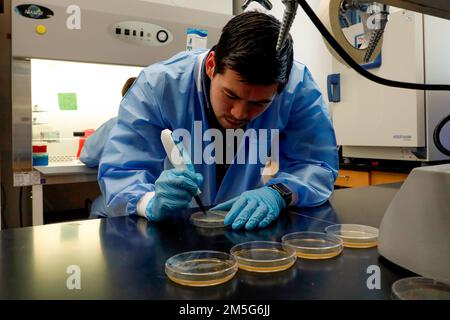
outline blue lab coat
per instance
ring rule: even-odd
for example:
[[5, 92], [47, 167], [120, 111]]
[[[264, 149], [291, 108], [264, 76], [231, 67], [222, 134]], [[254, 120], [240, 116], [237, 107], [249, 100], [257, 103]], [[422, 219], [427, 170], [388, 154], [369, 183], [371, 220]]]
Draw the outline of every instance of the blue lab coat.
[[[198, 163], [202, 158], [202, 150], [212, 143], [207, 141], [200, 142], [200, 150], [193, 145], [199, 146], [198, 138], [209, 128], [208, 119], [209, 104], [206, 95], [203, 69], [207, 51], [181, 52], [166, 61], [154, 64], [144, 69], [122, 100], [119, 111], [117, 124], [113, 127], [105, 146], [99, 165], [98, 181], [107, 206], [108, 216], [136, 214], [138, 202], [144, 194], [154, 191], [156, 180], [163, 170], [171, 167], [160, 139], [160, 132], [167, 128], [171, 130], [184, 129], [191, 134], [191, 154], [196, 172], [203, 175], [204, 183], [200, 197], [205, 205], [215, 205], [239, 195], [243, 192], [263, 186], [261, 174], [264, 163], [248, 164], [255, 156], [257, 141], [254, 136], [243, 140], [237, 151], [243, 153], [247, 164], [232, 163], [219, 186], [216, 181], [216, 166], [213, 161]], [[294, 61], [289, 81], [282, 92], [277, 95], [267, 110], [257, 118], [246, 125], [245, 129], [279, 129], [279, 171], [268, 183], [283, 183], [293, 191], [293, 199], [290, 205], [301, 207], [309, 207], [323, 204], [331, 195], [338, 170], [338, 156], [335, 135], [323, 97], [306, 66]], [[265, 142], [268, 147], [276, 135], [269, 131]], [[194, 200], [190, 205], [195, 206]]]

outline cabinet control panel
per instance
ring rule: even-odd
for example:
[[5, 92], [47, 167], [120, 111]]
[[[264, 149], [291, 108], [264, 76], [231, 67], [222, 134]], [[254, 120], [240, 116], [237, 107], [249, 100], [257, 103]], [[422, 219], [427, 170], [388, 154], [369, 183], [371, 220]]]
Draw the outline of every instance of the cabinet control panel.
[[120, 40], [130, 43], [138, 45], [155, 46], [162, 46], [168, 44], [173, 41], [173, 36], [169, 30], [163, 27], [153, 24], [145, 22], [135, 21], [124, 21], [116, 23], [112, 26], [112, 33], [114, 37]]

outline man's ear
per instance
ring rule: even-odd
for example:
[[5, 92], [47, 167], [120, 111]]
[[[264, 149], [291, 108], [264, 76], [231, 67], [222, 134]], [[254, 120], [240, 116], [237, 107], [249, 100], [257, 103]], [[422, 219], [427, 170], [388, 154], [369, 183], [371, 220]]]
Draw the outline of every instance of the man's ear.
[[206, 73], [210, 79], [212, 79], [214, 75], [215, 67], [215, 52], [211, 50], [206, 58], [205, 65], [205, 69]]

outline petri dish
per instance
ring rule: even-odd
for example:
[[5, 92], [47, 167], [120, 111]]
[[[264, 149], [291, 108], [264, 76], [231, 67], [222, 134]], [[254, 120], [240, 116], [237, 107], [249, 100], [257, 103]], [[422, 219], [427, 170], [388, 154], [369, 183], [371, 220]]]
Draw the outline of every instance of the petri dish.
[[367, 248], [376, 247], [378, 243], [378, 229], [373, 227], [363, 225], [353, 224], [339, 224], [328, 226], [325, 230], [325, 232], [339, 237], [343, 240], [343, 246], [351, 248]]
[[165, 264], [165, 272], [169, 279], [179, 284], [186, 286], [200, 287], [211, 286], [221, 284], [226, 282], [233, 278], [238, 269], [237, 263], [233, 256], [227, 253], [216, 251], [192, 251], [178, 254], [168, 259]]
[[236, 245], [231, 248], [230, 252], [235, 258], [240, 269], [255, 272], [276, 272], [285, 270], [291, 267], [296, 262], [296, 251], [290, 247], [284, 247], [280, 242], [260, 241], [252, 241]]
[[399, 300], [450, 300], [450, 286], [444, 283], [431, 279], [423, 277], [409, 277], [411, 278], [406, 278], [396, 281], [392, 286], [392, 291], [391, 293], [392, 299]]
[[224, 221], [227, 211], [215, 211], [207, 210], [206, 215], [201, 211], [193, 213], [190, 217], [190, 220], [193, 225], [197, 227], [208, 228], [225, 228]]
[[292, 247], [296, 251], [297, 257], [307, 259], [329, 259], [337, 256], [343, 251], [343, 242], [341, 238], [330, 234], [315, 232], [297, 232], [284, 235], [282, 238], [282, 245]]

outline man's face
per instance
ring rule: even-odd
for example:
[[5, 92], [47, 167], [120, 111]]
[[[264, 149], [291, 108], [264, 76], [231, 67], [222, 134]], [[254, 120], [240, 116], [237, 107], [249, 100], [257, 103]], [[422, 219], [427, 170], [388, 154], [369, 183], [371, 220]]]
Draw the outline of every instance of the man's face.
[[226, 129], [235, 129], [243, 127], [245, 124], [255, 119], [267, 109], [277, 93], [278, 84], [268, 85], [257, 85], [244, 82], [241, 76], [233, 70], [226, 68], [222, 74], [214, 74], [215, 63], [214, 62], [214, 51], [211, 51], [206, 59], [206, 73], [211, 80], [210, 91], [210, 98], [213, 110], [218, 121], [221, 126]]

